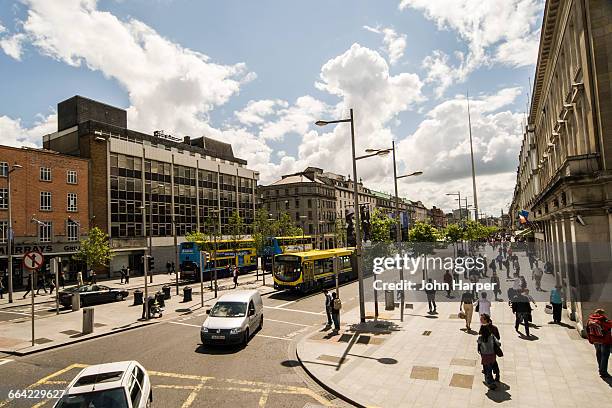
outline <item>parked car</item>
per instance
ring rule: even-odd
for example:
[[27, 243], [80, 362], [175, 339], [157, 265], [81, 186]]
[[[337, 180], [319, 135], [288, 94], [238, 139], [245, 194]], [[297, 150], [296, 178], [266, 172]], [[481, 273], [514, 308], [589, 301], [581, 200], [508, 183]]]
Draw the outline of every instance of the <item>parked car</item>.
[[72, 303], [72, 295], [77, 292], [80, 294], [80, 298], [81, 306], [125, 300], [129, 293], [126, 289], [112, 288], [102, 285], [95, 284], [91, 285], [84, 285], [65, 289], [59, 292], [59, 303], [65, 307], [70, 307]]
[[144, 367], [136, 361], [123, 361], [90, 366], [84, 369], [70, 382], [63, 395], [53, 407], [58, 408], [143, 408], [151, 406], [153, 398], [151, 385], [149, 376]]
[[263, 327], [263, 303], [260, 293], [256, 290], [248, 290], [243, 291], [237, 291], [226, 294], [220, 297], [212, 308], [207, 311], [208, 316], [202, 325], [201, 330], [201, 340], [203, 345], [220, 344], [247, 344], [252, 334]]

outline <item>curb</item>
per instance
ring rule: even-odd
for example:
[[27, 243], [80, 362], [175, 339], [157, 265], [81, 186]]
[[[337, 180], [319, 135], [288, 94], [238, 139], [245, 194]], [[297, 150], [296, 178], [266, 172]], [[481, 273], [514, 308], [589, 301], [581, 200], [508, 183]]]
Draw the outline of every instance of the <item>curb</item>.
[[70, 345], [115, 334], [156, 324], [164, 322], [162, 321], [155, 321], [153, 322], [148, 322], [133, 326], [108, 332], [95, 335], [89, 337], [76, 339], [68, 342], [56, 344], [45, 348], [41, 348], [34, 350], [27, 351], [9, 350], [0, 350], [0, 352], [11, 355], [18, 356], [26, 356], [34, 354], [45, 351], [51, 350]]
[[296, 346], [295, 352], [296, 358], [300, 365], [303, 370], [307, 373], [309, 377], [325, 390], [330, 393], [347, 403], [359, 408], [368, 408], [368, 406], [361, 404], [332, 388], [326, 384], [313, 374], [306, 366], [301, 359], [298, 351], [299, 349], [299, 343], [306, 337], [313, 333], [311, 332], [304, 337], [300, 340]]

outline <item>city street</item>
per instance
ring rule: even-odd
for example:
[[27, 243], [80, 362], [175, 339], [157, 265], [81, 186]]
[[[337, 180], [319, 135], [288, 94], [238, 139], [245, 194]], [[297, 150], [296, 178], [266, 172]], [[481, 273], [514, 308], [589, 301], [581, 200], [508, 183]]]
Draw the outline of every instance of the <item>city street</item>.
[[[206, 317], [205, 310], [158, 324], [24, 357], [1, 356], [0, 375], [3, 379], [0, 401], [4, 401], [9, 390], [29, 388], [62, 389], [84, 365], [114, 361], [137, 360], [149, 371], [153, 384], [154, 406], [161, 407], [171, 406], [182, 407], [207, 405], [233, 407], [238, 406], [251, 407], [276, 406], [291, 407], [340, 405], [340, 401], [325, 392], [308, 379], [295, 359], [295, 340], [324, 323], [326, 319], [323, 311], [323, 295], [317, 294], [302, 298], [283, 293], [273, 293], [264, 297], [264, 311], [265, 321], [263, 329], [254, 335], [247, 347], [216, 348], [200, 346], [199, 329]], [[52, 406], [53, 401], [35, 401], [18, 400], [0, 402], [0, 407]], [[356, 307], [356, 282], [341, 288], [346, 308]]]

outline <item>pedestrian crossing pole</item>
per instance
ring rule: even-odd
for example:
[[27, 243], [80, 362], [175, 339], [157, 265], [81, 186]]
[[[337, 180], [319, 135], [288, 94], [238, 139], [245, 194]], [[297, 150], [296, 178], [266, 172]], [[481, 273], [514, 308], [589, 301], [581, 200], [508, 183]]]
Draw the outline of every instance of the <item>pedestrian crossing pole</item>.
[[55, 277], [55, 288], [56, 294], [55, 298], [56, 302], [56, 315], [59, 315], [59, 294], [58, 290], [59, 282], [59, 271], [58, 258], [55, 257], [50, 259], [50, 268], [51, 272]]
[[204, 269], [203, 265], [205, 266], [207, 263], [207, 253], [204, 251], [200, 251], [200, 287], [201, 307], [205, 306], [204, 305], [203, 286], [203, 274]]

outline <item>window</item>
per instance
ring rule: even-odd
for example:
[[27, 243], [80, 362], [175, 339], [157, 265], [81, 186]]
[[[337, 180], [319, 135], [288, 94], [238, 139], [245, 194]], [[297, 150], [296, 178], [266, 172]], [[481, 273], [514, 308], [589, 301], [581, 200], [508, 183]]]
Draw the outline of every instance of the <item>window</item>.
[[0, 243], [6, 243], [8, 238], [8, 221], [0, 221]]
[[70, 184], [77, 184], [77, 172], [74, 170], [68, 170], [67, 173], [67, 183]]
[[77, 194], [75, 193], [68, 193], [67, 198], [67, 211], [70, 212], [76, 212], [77, 210]]
[[52, 232], [52, 223], [50, 222], [42, 222], [44, 223], [38, 225], [38, 228], [39, 242], [51, 242]]
[[51, 169], [47, 167], [41, 167], [40, 170], [40, 180], [43, 181], [51, 181]]
[[40, 195], [40, 210], [45, 211], [50, 211], [51, 209], [51, 193], [49, 192], [41, 192]]
[[78, 241], [79, 237], [79, 225], [75, 222], [71, 220], [68, 220], [67, 225], [67, 240], [71, 242], [73, 242]]
[[8, 162], [0, 162], [0, 177], [6, 177], [8, 176], [9, 168]]
[[8, 194], [8, 189], [6, 188], [0, 188], [0, 209], [8, 209], [8, 203], [9, 199]]

